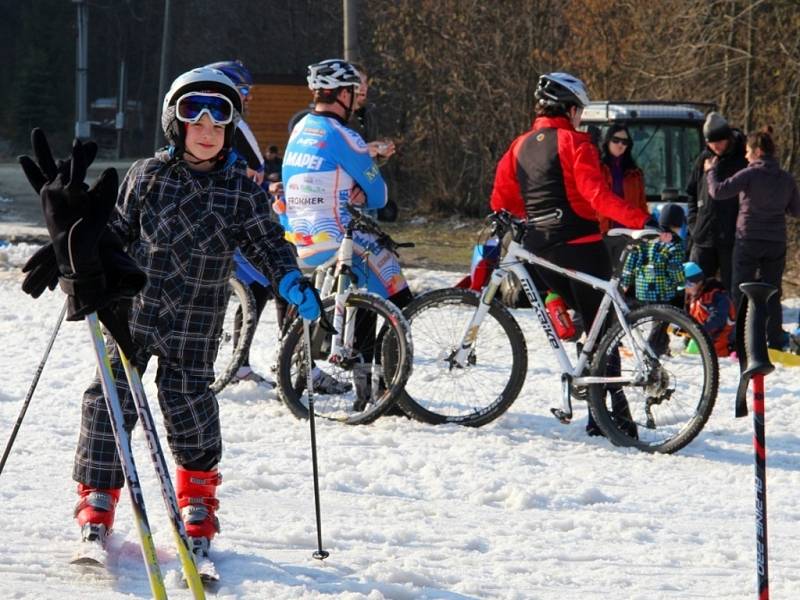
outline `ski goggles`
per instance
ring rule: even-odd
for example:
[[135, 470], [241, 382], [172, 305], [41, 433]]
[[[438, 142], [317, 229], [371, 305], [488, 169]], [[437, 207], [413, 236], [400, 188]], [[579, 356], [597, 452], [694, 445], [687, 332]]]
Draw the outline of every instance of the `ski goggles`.
[[178, 120], [188, 123], [195, 123], [200, 120], [203, 114], [207, 114], [215, 125], [227, 125], [233, 121], [234, 108], [230, 100], [224, 95], [211, 92], [190, 92], [177, 99], [176, 106], [176, 116]]

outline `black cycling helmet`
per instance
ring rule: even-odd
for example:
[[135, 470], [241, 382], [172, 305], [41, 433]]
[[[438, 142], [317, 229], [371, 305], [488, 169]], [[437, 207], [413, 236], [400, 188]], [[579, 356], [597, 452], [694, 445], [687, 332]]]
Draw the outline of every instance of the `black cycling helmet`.
[[570, 74], [561, 72], [554, 72], [540, 76], [535, 94], [536, 101], [542, 106], [555, 106], [560, 105], [566, 108], [573, 106], [581, 108], [587, 106], [590, 101], [586, 88], [582, 81]]
[[232, 121], [225, 126], [225, 136], [223, 146], [223, 151], [226, 155], [233, 144], [235, 130], [241, 117], [242, 103], [239, 93], [233, 81], [221, 71], [213, 68], [205, 67], [199, 67], [191, 70], [177, 77], [172, 83], [163, 101], [161, 120], [165, 137], [169, 143], [175, 147], [177, 156], [184, 150], [185, 138], [185, 126], [178, 121], [175, 112], [175, 105], [178, 99], [183, 95], [190, 92], [214, 92], [224, 95], [233, 104], [234, 112]]

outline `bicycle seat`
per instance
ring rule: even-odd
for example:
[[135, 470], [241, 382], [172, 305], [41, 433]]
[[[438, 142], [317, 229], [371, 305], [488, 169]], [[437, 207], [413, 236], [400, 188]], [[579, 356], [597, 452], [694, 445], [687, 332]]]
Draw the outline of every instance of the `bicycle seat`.
[[636, 240], [642, 239], [650, 237], [655, 237], [659, 236], [661, 232], [655, 229], [635, 229], [623, 228], [613, 228], [607, 231], [607, 235], [611, 237], [626, 236]]

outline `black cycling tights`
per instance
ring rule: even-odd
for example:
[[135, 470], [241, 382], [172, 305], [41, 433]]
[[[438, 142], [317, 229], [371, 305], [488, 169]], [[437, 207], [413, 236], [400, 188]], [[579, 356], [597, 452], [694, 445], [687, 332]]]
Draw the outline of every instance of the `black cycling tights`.
[[[377, 315], [372, 312], [361, 311], [357, 311], [355, 330], [355, 345], [359, 349], [363, 356], [364, 362], [372, 362], [373, 358], [378, 365], [381, 361], [380, 356], [374, 357], [374, 351], [375, 347], [380, 345], [381, 339], [376, 340], [376, 335], [375, 330], [377, 322]], [[413, 295], [407, 287], [387, 299], [401, 310], [409, 304], [413, 299]]]
[[[581, 244], [560, 244], [547, 249], [535, 250], [536, 254], [560, 266], [582, 272], [606, 280], [611, 277], [611, 268], [608, 253], [602, 241]], [[587, 331], [593, 323], [603, 297], [603, 292], [577, 281], [548, 270], [536, 267], [536, 271], [547, 286], [561, 296], [569, 307], [574, 309], [582, 318]]]
[[[264, 286], [254, 280], [249, 286], [255, 301], [255, 325], [257, 326], [261, 315], [268, 301], [274, 297], [271, 285]], [[240, 307], [236, 313], [234, 325], [234, 336], [233, 343], [236, 345], [242, 325], [242, 313]], [[248, 346], [242, 365], [243, 367], [250, 366], [249, 359], [250, 349]], [[280, 307], [275, 305], [278, 312], [279, 322], [282, 321]]]

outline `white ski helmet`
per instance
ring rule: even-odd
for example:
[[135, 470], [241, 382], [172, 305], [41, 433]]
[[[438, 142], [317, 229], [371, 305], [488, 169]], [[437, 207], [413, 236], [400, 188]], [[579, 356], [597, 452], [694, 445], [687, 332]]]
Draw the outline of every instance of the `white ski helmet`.
[[570, 74], [562, 72], [554, 72], [548, 74], [540, 75], [535, 93], [535, 97], [540, 105], [544, 106], [560, 104], [566, 107], [575, 106], [583, 109], [590, 101], [585, 85], [581, 80]]
[[361, 82], [360, 74], [354, 66], [347, 62], [341, 59], [328, 59], [315, 64], [309, 65], [307, 79], [309, 89], [313, 90], [327, 89], [331, 90], [351, 86], [359, 86]]
[[175, 105], [179, 97], [189, 92], [214, 92], [222, 94], [232, 103], [234, 110], [233, 119], [225, 128], [225, 138], [222, 150], [226, 152], [232, 147], [235, 130], [241, 117], [242, 105], [241, 98], [234, 82], [220, 70], [207, 67], [199, 67], [184, 73], [176, 78], [172, 83], [169, 90], [166, 94], [163, 102], [161, 120], [165, 138], [179, 151], [184, 150], [185, 136], [185, 126], [176, 119]]

